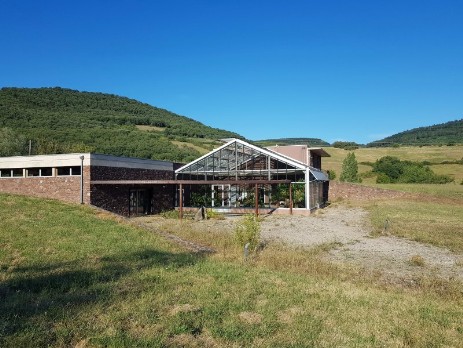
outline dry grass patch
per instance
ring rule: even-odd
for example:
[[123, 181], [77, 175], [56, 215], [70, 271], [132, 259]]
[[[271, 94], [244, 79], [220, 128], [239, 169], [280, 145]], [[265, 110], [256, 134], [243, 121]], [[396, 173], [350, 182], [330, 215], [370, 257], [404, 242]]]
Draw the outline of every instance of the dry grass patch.
[[136, 125], [136, 128], [140, 130], [150, 132], [150, 131], [159, 132], [164, 132], [166, 128], [164, 127], [151, 126], [145, 125]]
[[209, 149], [192, 143], [180, 141], [171, 140], [171, 143], [179, 147], [180, 148], [189, 148], [193, 149], [197, 151], [202, 155], [203, 155], [209, 152], [211, 150]]
[[239, 319], [244, 322], [248, 324], [258, 324], [262, 322], [263, 317], [261, 314], [253, 312], [249, 312], [245, 311], [247, 312], [242, 312], [238, 314]]

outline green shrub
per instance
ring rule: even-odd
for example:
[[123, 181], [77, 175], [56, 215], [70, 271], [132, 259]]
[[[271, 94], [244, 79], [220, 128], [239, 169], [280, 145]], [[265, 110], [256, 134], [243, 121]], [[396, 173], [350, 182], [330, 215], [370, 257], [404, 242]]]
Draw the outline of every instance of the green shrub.
[[327, 170], [327, 172], [329, 180], [334, 180], [336, 178], [336, 174], [334, 170]]
[[376, 179], [376, 183], [380, 184], [384, 184], [391, 183], [391, 181], [390, 177], [383, 173], [379, 173]]
[[422, 162], [402, 161], [396, 157], [386, 156], [376, 161], [373, 167], [373, 172], [378, 174], [376, 182], [379, 183], [428, 183], [441, 184], [451, 182], [454, 180], [450, 176], [444, 175], [437, 175], [427, 166]]
[[225, 218], [224, 214], [217, 212], [212, 209], [206, 209], [206, 213], [207, 219], [213, 219], [220, 220], [224, 220]]
[[243, 247], [249, 242], [249, 250], [253, 251], [257, 248], [260, 238], [260, 232], [261, 228], [260, 223], [258, 219], [254, 214], [248, 214], [244, 215], [235, 228], [235, 233], [234, 237], [237, 244]]
[[174, 219], [178, 219], [179, 217], [179, 212], [176, 210], [170, 210], [166, 211], [162, 211], [160, 214], [162, 217], [167, 218]]

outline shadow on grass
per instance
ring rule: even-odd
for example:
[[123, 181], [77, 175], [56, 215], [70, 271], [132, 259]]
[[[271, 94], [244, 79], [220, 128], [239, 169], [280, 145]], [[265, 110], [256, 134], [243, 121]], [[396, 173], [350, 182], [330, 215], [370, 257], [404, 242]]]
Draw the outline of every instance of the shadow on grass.
[[[13, 342], [24, 344], [34, 344], [34, 346], [51, 345], [55, 342], [55, 334], [48, 332], [56, 322], [72, 322], [79, 313], [94, 306], [104, 307], [123, 300], [125, 296], [132, 295], [138, 291], [143, 291], [144, 286], [155, 286], [163, 280], [153, 276], [153, 280], [137, 281], [135, 273], [150, 269], [176, 269], [193, 265], [200, 260], [202, 256], [185, 253], [176, 254], [152, 249], [146, 249], [135, 253], [103, 257], [96, 260], [78, 260], [54, 264], [48, 264], [18, 268], [14, 269], [10, 274], [9, 279], [0, 283], [0, 346], [11, 346]], [[70, 333], [68, 338], [60, 341], [66, 345], [71, 343], [72, 338]], [[127, 287], [131, 290], [126, 292], [123, 287]]]

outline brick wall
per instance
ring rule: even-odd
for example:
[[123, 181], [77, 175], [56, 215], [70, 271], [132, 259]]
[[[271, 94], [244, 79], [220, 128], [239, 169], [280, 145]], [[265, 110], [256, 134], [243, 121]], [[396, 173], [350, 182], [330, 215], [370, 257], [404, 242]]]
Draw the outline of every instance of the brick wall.
[[[80, 203], [81, 196], [80, 191], [80, 186], [81, 176], [61, 176], [59, 177], [43, 177], [9, 178], [0, 178], [0, 192], [47, 198], [56, 199], [73, 203]], [[88, 167], [84, 167], [84, 203], [90, 203], [89, 179], [90, 171]]]
[[[165, 210], [174, 209], [174, 190], [172, 185], [153, 185], [149, 186], [119, 185], [90, 185], [90, 177], [94, 180], [154, 180], [173, 179], [174, 175], [173, 171], [151, 170], [130, 168], [87, 166], [84, 169], [84, 203], [91, 204], [124, 216], [129, 216], [129, 195], [130, 189], [146, 189], [151, 191], [151, 212], [155, 213]], [[58, 177], [0, 178], [0, 192], [56, 199], [73, 203], [80, 203], [80, 176], [63, 176]]]

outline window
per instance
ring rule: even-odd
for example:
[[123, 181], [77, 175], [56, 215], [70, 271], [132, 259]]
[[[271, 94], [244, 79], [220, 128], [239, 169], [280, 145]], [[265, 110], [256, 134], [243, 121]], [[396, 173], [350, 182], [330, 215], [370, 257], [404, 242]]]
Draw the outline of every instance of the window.
[[30, 177], [40, 176], [40, 169], [38, 168], [29, 168], [27, 171], [27, 176]]
[[0, 169], [0, 177], [3, 178], [11, 177], [12, 170], [10, 169]]
[[57, 170], [57, 175], [60, 176], [79, 175], [81, 175], [81, 167], [79, 166], [73, 166], [71, 167], [58, 167]]
[[23, 177], [23, 169], [18, 168], [16, 169], [12, 169], [12, 171], [13, 177]]
[[19, 177], [23, 177], [23, 169], [18, 168], [15, 168], [11, 169], [0, 169], [0, 178], [4, 178]]
[[27, 176], [30, 177], [45, 177], [52, 176], [52, 168], [48, 167], [46, 168], [29, 168], [27, 171]]

